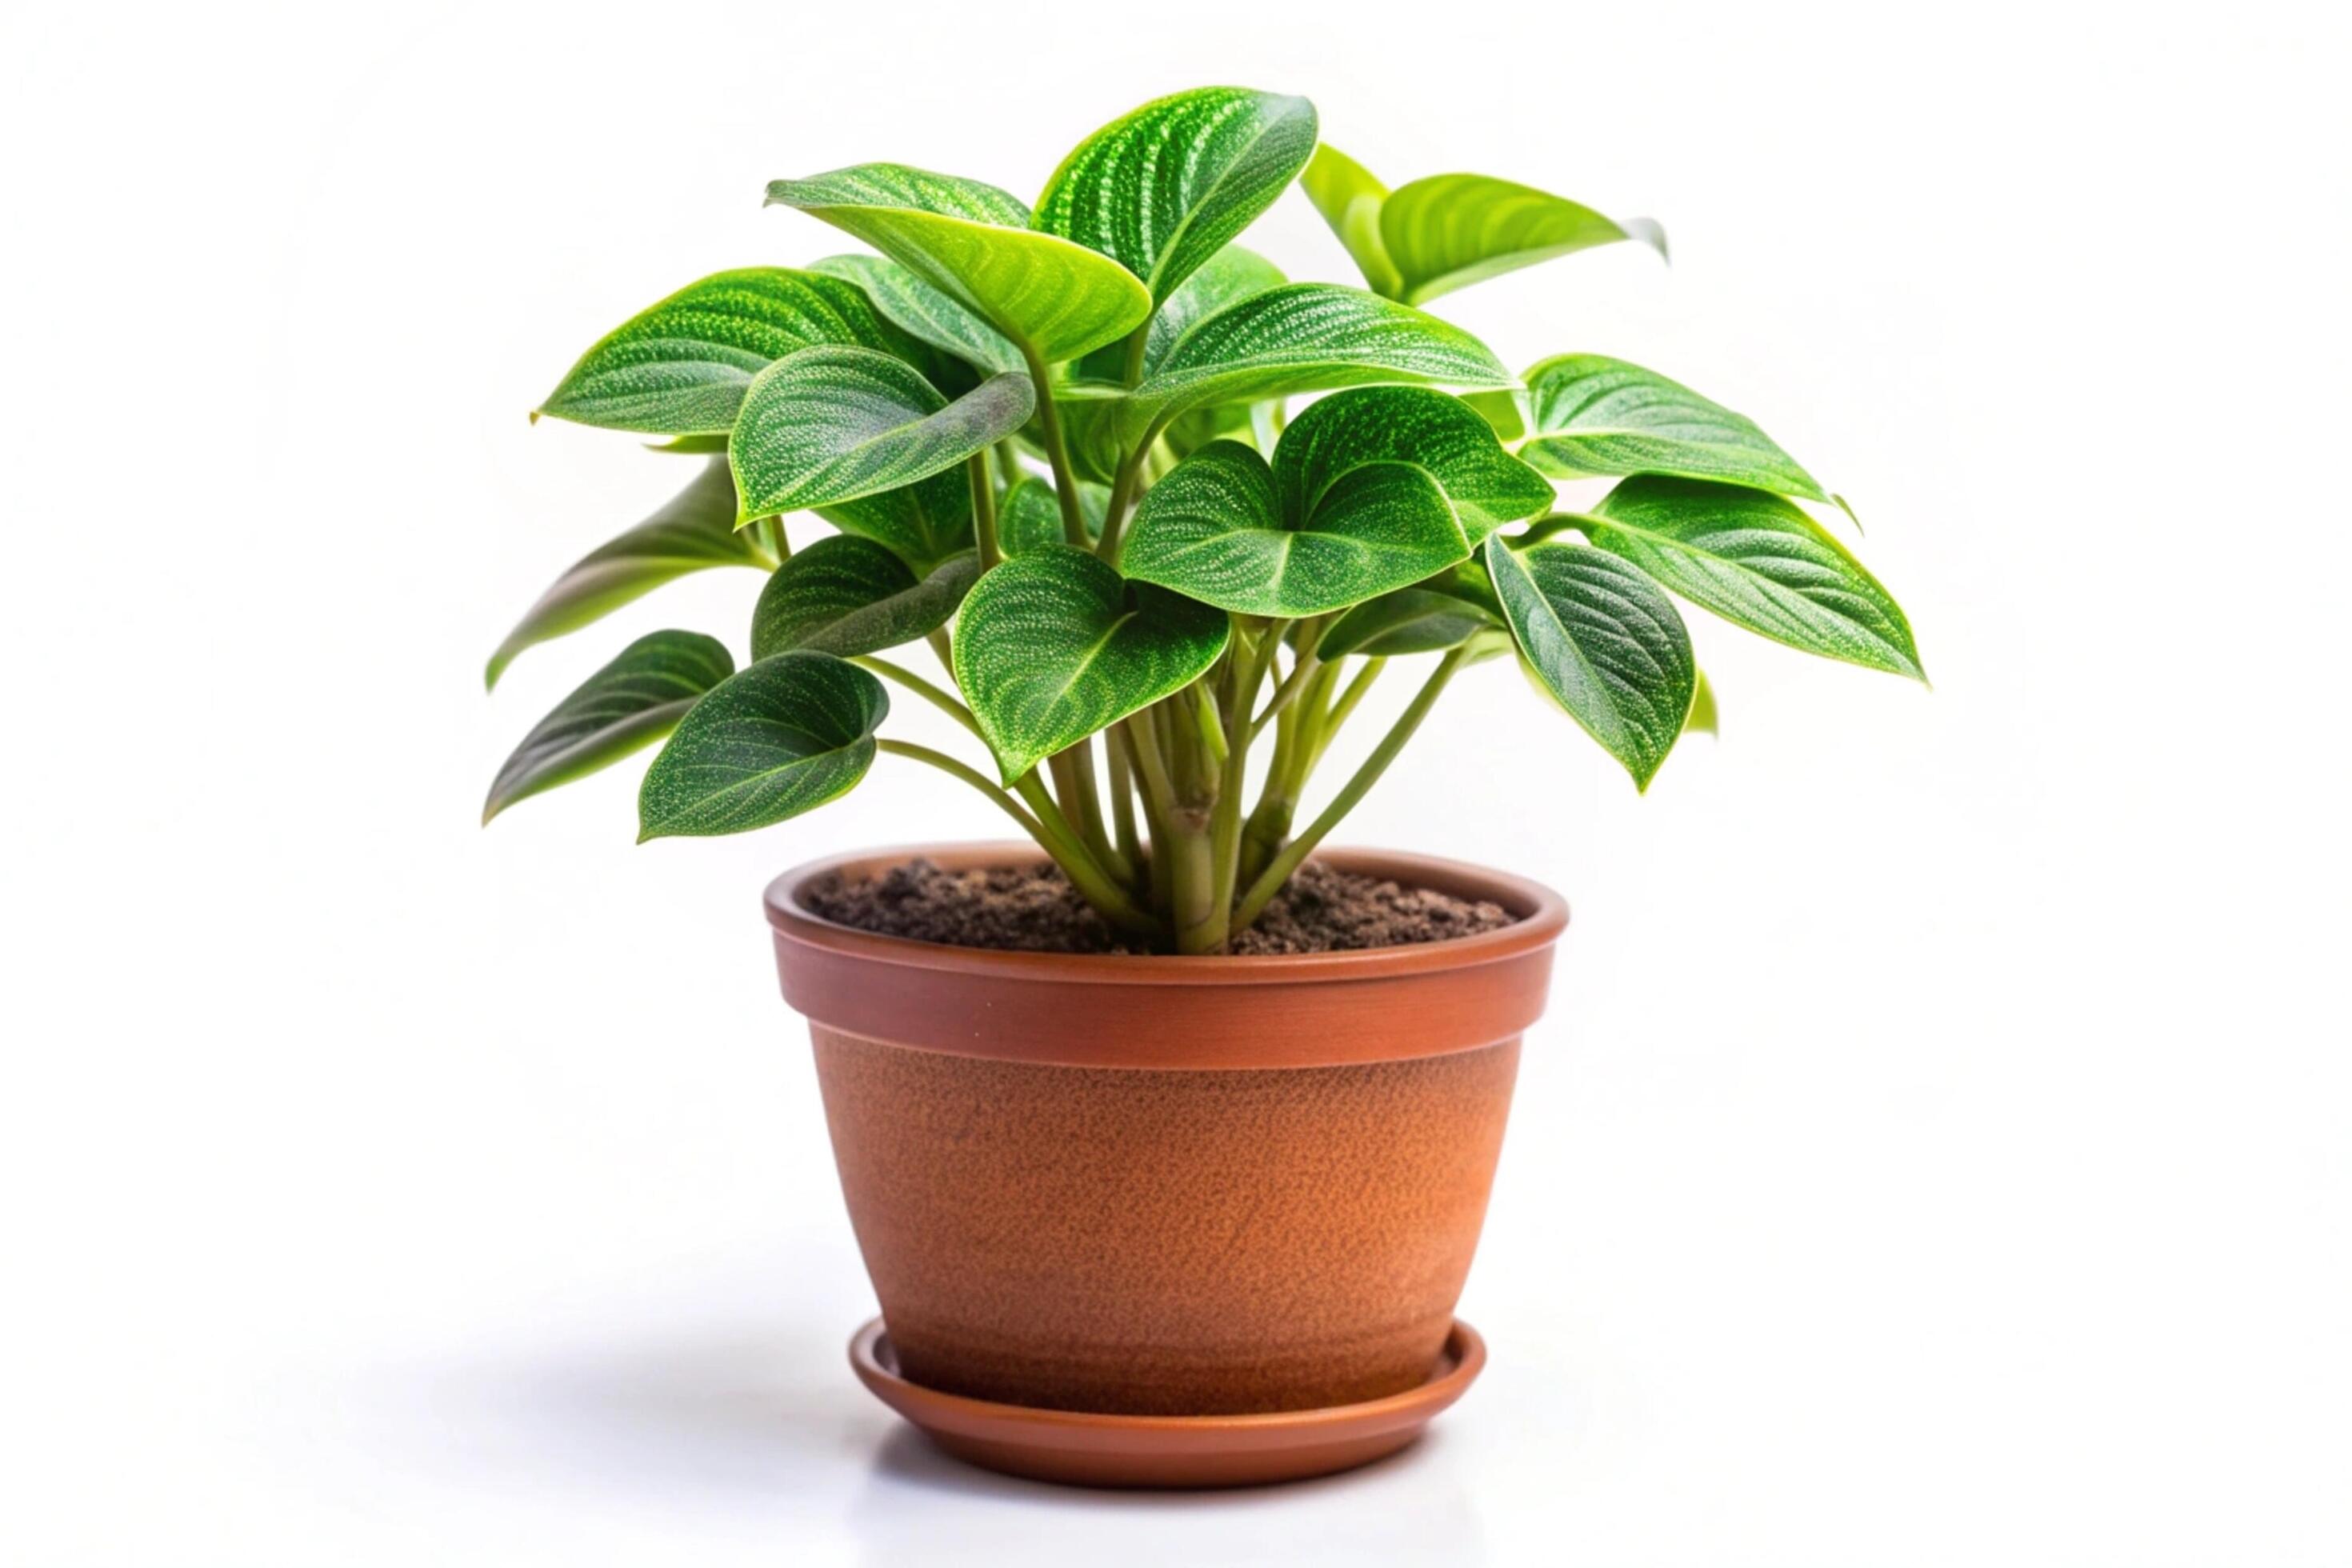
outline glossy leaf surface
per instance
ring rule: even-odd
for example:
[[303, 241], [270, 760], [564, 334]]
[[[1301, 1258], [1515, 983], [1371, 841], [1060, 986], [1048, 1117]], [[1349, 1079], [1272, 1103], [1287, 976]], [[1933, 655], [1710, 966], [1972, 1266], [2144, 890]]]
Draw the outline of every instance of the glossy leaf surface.
[[1652, 473], [1726, 481], [1818, 500], [1829, 500], [1818, 482], [1748, 419], [1654, 372], [1606, 355], [1571, 354], [1546, 360], [1528, 372], [1531, 434], [1519, 455], [1546, 472], [1566, 478]]
[[690, 485], [640, 524], [583, 556], [550, 586], [496, 650], [486, 668], [486, 686], [494, 687], [506, 668], [525, 648], [577, 631], [679, 575], [720, 565], [765, 568], [772, 563], [749, 534], [736, 531], [737, 506], [732, 479], [724, 458], [711, 459]]
[[[1150, 320], [1141, 369], [1147, 376], [1162, 363], [1169, 351], [1190, 327], [1246, 297], [1285, 285], [1288, 279], [1270, 260], [1238, 245], [1228, 245], [1211, 258], [1164, 302]], [[1077, 366], [1076, 376], [1117, 386], [1123, 384], [1125, 352], [1122, 344], [1114, 343], [1092, 353]]]
[[857, 348], [814, 347], [788, 355], [760, 374], [746, 398], [729, 447], [744, 520], [855, 500], [906, 486], [956, 464], [1018, 429], [1034, 407], [1031, 382], [1024, 373], [1000, 374], [950, 404], [918, 372], [897, 358]]
[[838, 504], [816, 508], [817, 515], [842, 531], [885, 545], [918, 574], [925, 574], [942, 561], [973, 547], [971, 494], [965, 468], [959, 464], [912, 484]]
[[1599, 245], [1637, 238], [1665, 254], [1664, 233], [1644, 219], [1622, 224], [1579, 204], [1523, 184], [1486, 175], [1456, 174], [1415, 180], [1391, 192], [1381, 208], [1382, 247], [1401, 277], [1400, 299], [1421, 304], [1471, 283]]
[[1281, 501], [1275, 472], [1255, 450], [1235, 441], [1216, 441], [1187, 458], [1147, 493], [1120, 560], [1126, 574], [1237, 613], [1292, 618], [1343, 608], [1421, 580], [1469, 555], [1471, 545], [1443, 489], [1427, 470], [1406, 462], [1375, 461], [1351, 467], [1288, 512]]
[[1758, 634], [1816, 655], [1925, 679], [1912, 630], [1897, 603], [1832, 536], [1790, 501], [1745, 487], [1642, 476], [1622, 482], [1595, 508], [1589, 531], [1595, 546], [1632, 563], [1672, 592]]
[[1421, 583], [1361, 604], [1329, 624], [1318, 645], [1318, 656], [1328, 661], [1353, 652], [1371, 657], [1391, 657], [1452, 648], [1479, 634], [1507, 626], [1481, 557], [1475, 557]]
[[1528, 672], [1645, 789], [1681, 732], [1695, 699], [1696, 669], [1685, 628], [1667, 596], [1642, 573], [1608, 552], [1575, 543], [1542, 543], [1517, 552], [1497, 534], [1484, 546], [1484, 558]]
[[1034, 226], [1114, 258], [1144, 281], [1158, 305], [1269, 206], [1298, 174], [1315, 150], [1318, 131], [1316, 110], [1307, 100], [1234, 88], [1210, 88], [1180, 92], [1147, 104], [1090, 135], [1057, 169], [1039, 198]]
[[488, 795], [481, 817], [485, 824], [515, 802], [600, 770], [667, 734], [701, 696], [732, 674], [733, 660], [723, 645], [702, 634], [666, 629], [638, 639], [568, 696], [531, 730], [501, 768]]
[[798, 650], [755, 662], [715, 687], [688, 710], [646, 773], [639, 797], [640, 842], [661, 837], [718, 835], [750, 830], [786, 819], [839, 796], [861, 780], [875, 754], [874, 732], [888, 710], [887, 698], [879, 681], [861, 668], [829, 655]]
[[1022, 371], [1024, 363], [1017, 349], [988, 322], [957, 299], [928, 282], [904, 266], [883, 257], [852, 254], [824, 258], [810, 264], [810, 270], [845, 279], [859, 287], [880, 315], [911, 337], [988, 372]]
[[1121, 437], [1130, 443], [1188, 410], [1217, 404], [1377, 384], [1415, 384], [1475, 388], [1513, 387], [1516, 379], [1470, 333], [1419, 311], [1358, 289], [1321, 284], [1293, 284], [1249, 296], [1192, 327], [1170, 350], [1163, 363], [1119, 406]]
[[1148, 584], [1129, 583], [1095, 555], [1064, 544], [1035, 548], [985, 573], [963, 602], [953, 650], [956, 679], [1008, 784], [1044, 759], [1187, 685], [1213, 666], [1228, 641], [1231, 622], [1223, 612]]
[[777, 267], [727, 271], [701, 279], [635, 316], [589, 349], [534, 414], [603, 427], [673, 436], [723, 436], [730, 429], [751, 381], [765, 366], [793, 352], [819, 343], [851, 344], [887, 353], [901, 346], [861, 290], [838, 279]]
[[1019, 201], [999, 188], [901, 165], [877, 163], [769, 185], [768, 200], [809, 213], [869, 244], [973, 310], [998, 331], [1048, 363], [1073, 358], [1123, 336], [1146, 319], [1153, 302], [1149, 288], [1119, 263], [1075, 242], [1029, 228], [1030, 214]]
[[1381, 214], [1390, 193], [1362, 164], [1327, 143], [1318, 148], [1301, 178], [1302, 187], [1356, 263], [1370, 288], [1386, 298], [1402, 298], [1404, 289], [1402, 277], [1388, 255], [1381, 230]]
[[[1001, 550], [1007, 557], [1025, 553], [1043, 545], [1066, 543], [1056, 492], [1052, 483], [1040, 476], [1025, 474], [1016, 479], [1000, 501], [997, 527]], [[1078, 485], [1081, 515], [1091, 538], [1099, 539], [1109, 499], [1105, 487], [1082, 481]]]
[[1556, 494], [1549, 481], [1504, 449], [1488, 422], [1460, 399], [1426, 388], [1390, 386], [1344, 391], [1313, 404], [1283, 432], [1273, 462], [1285, 516], [1304, 517], [1318, 504], [1326, 488], [1360, 464], [1381, 461], [1411, 462], [1429, 471], [1454, 502], [1472, 545], [1501, 524], [1542, 515], [1553, 505]]
[[754, 610], [751, 641], [754, 660], [802, 647], [845, 658], [881, 650], [920, 638], [947, 622], [978, 574], [977, 556], [969, 552], [949, 559], [920, 580], [890, 551], [866, 539], [845, 535], [819, 540], [789, 558], [770, 576]]

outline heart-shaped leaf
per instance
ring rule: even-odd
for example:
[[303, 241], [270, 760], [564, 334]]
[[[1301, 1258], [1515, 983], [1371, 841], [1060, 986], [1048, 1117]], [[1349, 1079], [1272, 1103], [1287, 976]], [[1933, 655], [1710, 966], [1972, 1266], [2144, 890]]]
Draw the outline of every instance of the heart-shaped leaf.
[[1046, 545], [1008, 561], [982, 575], [963, 602], [953, 650], [956, 679], [1007, 783], [1014, 782], [1043, 760], [1189, 684], [1213, 666], [1230, 638], [1230, 620], [1223, 612], [1148, 584], [1130, 584], [1094, 554], [1065, 545]]
[[1137, 581], [1156, 583], [1235, 613], [1294, 618], [1343, 608], [1423, 579], [1469, 554], [1471, 545], [1444, 489], [1427, 470], [1405, 462], [1378, 461], [1353, 466], [1290, 512], [1280, 502], [1275, 473], [1255, 451], [1237, 442], [1218, 440], [1188, 458], [1146, 494], [1121, 557], [1122, 568]]
[[1352, 652], [1371, 657], [1393, 657], [1453, 648], [1480, 633], [1507, 626], [1482, 561], [1475, 558], [1412, 586], [1390, 593], [1354, 607], [1328, 626], [1317, 646], [1318, 658], [1329, 662]]
[[1568, 478], [1648, 473], [1720, 480], [1818, 500], [1830, 499], [1811, 476], [1747, 418], [1662, 375], [1623, 361], [1596, 354], [1569, 354], [1548, 359], [1528, 371], [1532, 433], [1520, 453], [1525, 459], [1548, 473]]
[[667, 734], [700, 697], [731, 675], [733, 662], [724, 645], [702, 634], [666, 629], [638, 639], [559, 703], [523, 740], [496, 776], [482, 810], [485, 824], [515, 802], [600, 770]]
[[1751, 631], [1811, 653], [1925, 680], [1912, 630], [1896, 602], [1835, 539], [1792, 502], [1746, 487], [1647, 476], [1626, 479], [1599, 504], [1586, 527], [1595, 546], [1632, 563], [1675, 593]]
[[1641, 572], [1605, 551], [1565, 542], [1542, 543], [1517, 552], [1496, 533], [1484, 545], [1484, 559], [1528, 672], [1601, 745], [1626, 767], [1639, 788], [1644, 791], [1681, 732], [1695, 699], [1696, 668], [1685, 628], [1669, 599]]
[[971, 501], [967, 472], [960, 467], [944, 469], [916, 483], [839, 504], [816, 508], [817, 515], [843, 531], [886, 546], [918, 574], [924, 574], [947, 559], [973, 548]]
[[1596, 246], [1633, 239], [1652, 245], [1663, 257], [1666, 250], [1664, 233], [1654, 222], [1638, 218], [1622, 224], [1580, 205], [1519, 184], [1486, 175], [1457, 174], [1417, 179], [1391, 192], [1381, 209], [1381, 230], [1384, 247], [1402, 279], [1401, 299], [1416, 305], [1485, 279]]
[[744, 519], [835, 504], [907, 486], [956, 464], [1018, 429], [1034, 407], [1032, 382], [1022, 373], [1000, 374], [950, 404], [919, 373], [900, 360], [866, 349], [822, 346], [796, 351], [760, 373], [746, 398], [729, 446]]
[[810, 270], [843, 279], [859, 287], [883, 318], [918, 340], [987, 372], [1021, 371], [1025, 365], [1016, 347], [961, 301], [929, 283], [900, 264], [881, 257], [858, 254], [824, 258], [810, 264]]
[[[1000, 501], [997, 527], [1001, 551], [1007, 557], [1024, 554], [1043, 545], [1066, 543], [1055, 489], [1047, 479], [1026, 473], [1016, 479]], [[1103, 487], [1080, 481], [1078, 487], [1081, 514], [1091, 538], [1099, 539], [1108, 507], [1108, 492]]]
[[1063, 236], [1121, 263], [1148, 285], [1154, 305], [1166, 301], [1181, 283], [1266, 209], [1298, 174], [1316, 149], [1317, 114], [1309, 100], [1234, 88], [1210, 88], [1181, 92], [1150, 102], [1094, 133], [1065, 160], [1040, 196], [1034, 222], [1044, 232]]
[[977, 556], [970, 552], [949, 559], [919, 581], [892, 552], [867, 540], [847, 535], [821, 539], [787, 560], [772, 574], [755, 606], [752, 631], [753, 659], [803, 647], [845, 658], [877, 651], [922, 637], [949, 620], [978, 574]]
[[1410, 462], [1428, 470], [1454, 504], [1463, 528], [1474, 546], [1501, 524], [1542, 515], [1557, 499], [1549, 481], [1505, 451], [1487, 421], [1460, 399], [1427, 388], [1388, 386], [1345, 391], [1315, 403], [1284, 431], [1275, 454], [1274, 470], [1285, 517], [1301, 517], [1312, 510], [1327, 488], [1355, 468], [1368, 462]]
[[1352, 158], [1327, 143], [1319, 147], [1301, 177], [1301, 186], [1355, 261], [1370, 289], [1387, 298], [1401, 298], [1403, 292], [1403, 280], [1387, 253], [1381, 233], [1381, 213], [1390, 194], [1386, 186]]
[[1120, 435], [1131, 446], [1187, 410], [1212, 405], [1375, 384], [1415, 384], [1478, 388], [1512, 387], [1517, 384], [1484, 344], [1466, 331], [1416, 310], [1366, 292], [1332, 285], [1292, 284], [1251, 295], [1192, 326], [1170, 350], [1159, 368], [1119, 405]]
[[715, 566], [768, 567], [772, 563], [750, 534], [736, 531], [737, 506], [732, 479], [724, 458], [710, 460], [692, 483], [643, 522], [582, 558], [548, 588], [488, 659], [485, 685], [493, 688], [508, 665], [525, 648], [581, 629], [675, 577]]
[[1124, 336], [1147, 318], [1154, 303], [1149, 289], [1119, 263], [1072, 241], [1030, 229], [1030, 213], [1018, 200], [996, 187], [900, 165], [877, 163], [769, 185], [768, 201], [807, 212], [871, 245], [974, 310], [998, 331], [1046, 364], [1070, 359]]
[[876, 752], [874, 733], [889, 709], [881, 683], [864, 670], [827, 654], [796, 650], [757, 661], [715, 687], [688, 711], [647, 771], [639, 796], [640, 842], [668, 836], [709, 836], [745, 831], [785, 820], [839, 796], [863, 778]]
[[904, 342], [884, 323], [861, 290], [837, 279], [781, 268], [754, 268], [719, 273], [694, 283], [631, 319], [587, 351], [535, 413], [589, 426], [663, 435], [724, 436], [731, 427], [751, 382], [769, 363], [796, 350], [821, 343], [852, 344], [884, 353], [897, 353]]

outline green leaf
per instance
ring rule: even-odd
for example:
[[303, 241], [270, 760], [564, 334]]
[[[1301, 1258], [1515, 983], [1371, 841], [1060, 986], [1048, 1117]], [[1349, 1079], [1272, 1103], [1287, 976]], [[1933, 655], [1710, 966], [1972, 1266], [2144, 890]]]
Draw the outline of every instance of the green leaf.
[[771, 563], [749, 534], [736, 532], [736, 494], [727, 463], [722, 458], [709, 461], [695, 480], [646, 521], [577, 561], [534, 604], [489, 658], [485, 676], [486, 687], [494, 688], [504, 670], [522, 650], [586, 626], [677, 576], [715, 566], [768, 567]]
[[1146, 283], [1157, 306], [1268, 207], [1299, 174], [1316, 149], [1317, 112], [1307, 100], [1232, 88], [1211, 88], [1181, 92], [1146, 104], [1092, 134], [1055, 170], [1038, 202], [1034, 227], [1066, 237], [1118, 261]]
[[1580, 205], [1522, 184], [1486, 175], [1455, 174], [1414, 180], [1391, 193], [1380, 210], [1382, 246], [1402, 279], [1399, 298], [1416, 305], [1482, 279], [1591, 247], [1631, 239], [1643, 240], [1665, 255], [1664, 236], [1654, 223], [1639, 219], [1621, 224]]
[[759, 374], [744, 402], [729, 450], [746, 519], [846, 501], [903, 487], [957, 464], [1020, 427], [1034, 407], [1032, 383], [1024, 374], [999, 374], [951, 404], [905, 362], [868, 350], [823, 345], [790, 353]]
[[1291, 284], [1249, 296], [1192, 327], [1171, 349], [1160, 367], [1120, 404], [1120, 436], [1131, 445], [1190, 408], [1381, 383], [1487, 388], [1517, 384], [1486, 346], [1468, 332], [1412, 309], [1360, 290], [1324, 284]]
[[[1014, 481], [1000, 502], [997, 524], [1000, 548], [1006, 557], [1026, 553], [1043, 545], [1066, 543], [1056, 493], [1051, 482], [1036, 475], [1024, 474]], [[1108, 508], [1108, 491], [1104, 487], [1081, 481], [1078, 486], [1081, 515], [1092, 538], [1099, 539]]]
[[515, 802], [600, 770], [667, 734], [702, 695], [730, 677], [734, 666], [726, 647], [711, 637], [667, 629], [639, 638], [560, 702], [523, 740], [496, 776], [482, 810], [485, 824]]
[[844, 532], [880, 543], [893, 552], [916, 573], [925, 574], [946, 559], [972, 548], [974, 542], [971, 494], [965, 469], [960, 466], [944, 469], [916, 483], [839, 504], [816, 508], [817, 515]]
[[588, 351], [534, 414], [601, 427], [673, 436], [723, 436], [730, 430], [753, 377], [776, 359], [817, 343], [849, 344], [889, 353], [901, 346], [860, 290], [840, 279], [777, 267], [723, 271], [698, 281], [631, 319]]
[[1830, 499], [1815, 480], [1748, 419], [1662, 375], [1623, 361], [1595, 354], [1569, 354], [1546, 360], [1528, 371], [1532, 433], [1520, 456], [1548, 473], [1568, 478], [1648, 473], [1720, 480], [1819, 500]]
[[754, 609], [751, 652], [755, 660], [798, 647], [845, 657], [878, 651], [922, 637], [947, 622], [978, 574], [977, 556], [970, 552], [950, 558], [919, 581], [894, 552], [868, 540], [846, 535], [820, 540], [787, 560], [772, 574]]
[[1668, 478], [1641, 477], [1623, 481], [1596, 507], [1586, 527], [1596, 547], [1630, 562], [1674, 593], [1741, 626], [1803, 651], [1925, 680], [1911, 627], [1895, 600], [1833, 537], [1790, 501], [1748, 488]]
[[1555, 542], [1516, 552], [1496, 533], [1484, 545], [1484, 558], [1528, 671], [1601, 745], [1626, 767], [1639, 788], [1644, 791], [1679, 735], [1695, 700], [1696, 669], [1685, 629], [1671, 601], [1640, 572], [1605, 551]]
[[927, 282], [902, 265], [881, 257], [856, 254], [824, 258], [810, 264], [811, 271], [841, 278], [859, 287], [880, 314], [897, 327], [923, 342], [988, 372], [1020, 371], [1025, 365], [1016, 347], [958, 300]]
[[795, 650], [756, 662], [713, 688], [679, 721], [676, 733], [650, 765], [640, 792], [640, 842], [661, 837], [720, 835], [754, 829], [800, 814], [843, 795], [863, 777], [876, 752], [874, 733], [889, 708], [881, 682], [864, 670], [825, 653]]
[[1304, 190], [1358, 266], [1369, 287], [1384, 297], [1400, 298], [1403, 291], [1402, 279], [1387, 253], [1381, 233], [1381, 213], [1390, 193], [1386, 187], [1353, 159], [1327, 143], [1319, 147], [1300, 179]]
[[1027, 208], [999, 188], [897, 164], [876, 163], [769, 185], [768, 201], [805, 211], [865, 241], [969, 307], [1017, 345], [1024, 345], [1044, 364], [1071, 359], [1126, 335], [1149, 316], [1153, 301], [1149, 289], [1120, 264], [1070, 240], [1030, 229]]
[[1697, 732], [1714, 736], [1719, 734], [1716, 694], [1703, 669], [1697, 672], [1695, 695], [1691, 711], [1685, 722], [1685, 732]]
[[1391, 657], [1452, 648], [1483, 632], [1499, 631], [1507, 626], [1483, 562], [1475, 556], [1421, 583], [1360, 605], [1329, 625], [1317, 646], [1318, 657], [1328, 662], [1353, 652], [1373, 657]]
[[1007, 783], [1019, 779], [1043, 759], [1181, 689], [1206, 671], [1223, 652], [1230, 636], [1230, 619], [1220, 611], [1147, 584], [1130, 584], [1096, 556], [1065, 544], [1034, 549], [984, 574], [963, 602], [953, 653], [956, 678]]
[[[1249, 296], [1282, 286], [1288, 280], [1273, 262], [1238, 245], [1228, 245], [1213, 257], [1164, 302], [1150, 321], [1142, 367], [1146, 375], [1158, 368], [1171, 348], [1192, 325]], [[1124, 381], [1125, 353], [1122, 344], [1114, 343], [1091, 353], [1076, 368], [1076, 376], [1117, 386]]]
[[1428, 470], [1454, 503], [1471, 545], [1503, 524], [1538, 516], [1550, 510], [1557, 497], [1549, 480], [1504, 450], [1487, 421], [1460, 399], [1426, 388], [1391, 386], [1346, 391], [1315, 403], [1283, 432], [1273, 465], [1285, 516], [1300, 517], [1313, 509], [1326, 489], [1354, 468], [1370, 461], [1411, 462]]
[[1215, 441], [1187, 458], [1146, 494], [1120, 560], [1129, 577], [1162, 585], [1235, 613], [1293, 618], [1340, 609], [1414, 583], [1469, 555], [1471, 545], [1444, 491], [1429, 470], [1398, 460], [1358, 464], [1286, 510], [1279, 495], [1276, 474], [1255, 450], [1235, 441]]

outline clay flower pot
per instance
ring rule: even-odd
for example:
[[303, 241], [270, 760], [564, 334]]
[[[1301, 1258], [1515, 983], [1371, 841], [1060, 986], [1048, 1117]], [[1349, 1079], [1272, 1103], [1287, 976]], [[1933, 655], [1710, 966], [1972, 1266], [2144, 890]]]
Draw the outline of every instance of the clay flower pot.
[[950, 868], [1034, 862], [1029, 846], [985, 845], [902, 850], [824, 860], [780, 877], [766, 894], [784, 998], [810, 1020], [819, 1079], [848, 1211], [883, 1313], [853, 1349], [861, 1376], [950, 1449], [990, 1465], [1061, 1479], [1172, 1484], [1270, 1479], [1345, 1467], [1401, 1447], [1475, 1374], [1484, 1351], [1453, 1315], [1475, 1247], [1504, 1132], [1523, 1030], [1540, 1015], [1566, 905], [1540, 885], [1453, 862], [1381, 852], [1332, 851], [1337, 868], [1498, 903], [1522, 918], [1510, 927], [1450, 942], [1341, 953], [1249, 957], [1106, 957], [979, 951], [862, 932], [810, 913], [798, 891], [824, 874], [877, 875], [919, 854]]

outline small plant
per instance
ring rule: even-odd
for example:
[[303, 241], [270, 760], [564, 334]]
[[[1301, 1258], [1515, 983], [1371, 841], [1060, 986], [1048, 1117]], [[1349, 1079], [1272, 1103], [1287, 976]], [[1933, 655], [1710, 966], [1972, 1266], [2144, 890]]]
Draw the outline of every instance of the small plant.
[[[878, 252], [716, 273], [651, 306], [589, 349], [538, 413], [666, 438], [661, 451], [704, 455], [702, 470], [666, 508], [564, 573], [492, 657], [489, 681], [524, 647], [575, 630], [684, 572], [741, 565], [765, 573], [742, 668], [708, 635], [661, 630], [627, 647], [534, 728], [493, 784], [484, 816], [667, 737], [641, 787], [641, 838], [740, 832], [789, 818], [847, 792], [883, 752], [935, 768], [985, 795], [1041, 845], [1090, 904], [1134, 939], [1187, 953], [1222, 951], [1377, 781], [1462, 670], [1507, 654], [1645, 788], [1682, 731], [1713, 727], [1714, 705], [1670, 594], [1795, 648], [1918, 679], [1922, 668], [1906, 617], [1887, 592], [1798, 503], [1838, 501], [1751, 422], [1661, 374], [1600, 354], [1559, 354], [1514, 376], [1481, 341], [1420, 308], [1478, 279], [1601, 244], [1664, 237], [1527, 186], [1469, 174], [1416, 179], [1392, 191], [1328, 145], [1306, 99], [1215, 88], [1160, 99], [1089, 136], [1052, 175], [1034, 209], [996, 186], [887, 163], [772, 183], [767, 198], [837, 227]], [[1294, 282], [1234, 240], [1297, 180], [1370, 286]], [[1392, 659], [1432, 665], [1401, 716], [1302, 830], [1295, 817], [1333, 740]], [[988, 750], [996, 776], [929, 747], [882, 736], [889, 684], [948, 712]], [[1620, 478], [1589, 512], [1559, 510], [1551, 478]], [[782, 520], [805, 511], [838, 531], [793, 551]], [[945, 683], [884, 655], [922, 641], [946, 669]]]

